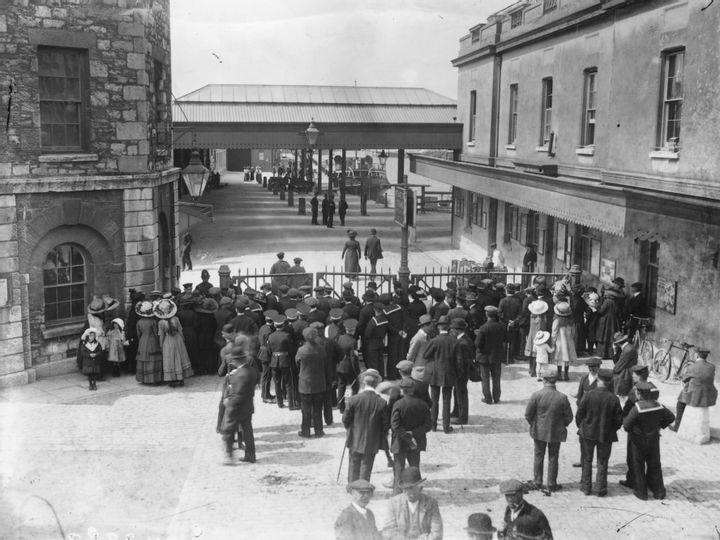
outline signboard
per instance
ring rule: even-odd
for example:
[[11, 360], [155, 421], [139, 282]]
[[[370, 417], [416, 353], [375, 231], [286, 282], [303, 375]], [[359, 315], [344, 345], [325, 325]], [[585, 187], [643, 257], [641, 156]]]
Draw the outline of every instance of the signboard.
[[406, 227], [408, 224], [408, 195], [409, 189], [401, 186], [395, 186], [395, 193], [394, 209], [395, 211], [394, 220], [399, 226]]
[[656, 304], [657, 308], [664, 310], [673, 315], [676, 313], [677, 281], [676, 281], [660, 276], [658, 278]]

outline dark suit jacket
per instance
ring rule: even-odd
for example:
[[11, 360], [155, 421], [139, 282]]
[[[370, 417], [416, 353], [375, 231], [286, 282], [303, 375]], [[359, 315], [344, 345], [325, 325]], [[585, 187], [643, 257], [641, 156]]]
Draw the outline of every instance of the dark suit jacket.
[[535, 521], [538, 526], [544, 531], [546, 540], [553, 540], [551, 528], [547, 519], [543, 512], [526, 501], [524, 501], [523, 506], [514, 520], [511, 520], [511, 511], [509, 507], [506, 507], [504, 518], [504, 522], [505, 526], [503, 530], [506, 534], [511, 532], [514, 521], [522, 516], [526, 516]]
[[610, 389], [604, 387], [590, 390], [581, 401], [576, 412], [575, 420], [579, 430], [580, 437], [602, 443], [617, 442], [617, 431], [622, 425], [622, 411], [619, 400]]
[[307, 342], [299, 348], [296, 354], [296, 361], [298, 365], [298, 391], [303, 394], [314, 394], [326, 392], [326, 368], [324, 360], [324, 351], [321, 350], [322, 345], [318, 345]]
[[566, 395], [558, 391], [553, 384], [546, 384], [542, 389], [533, 393], [526, 407], [525, 417], [530, 426], [529, 433], [533, 439], [553, 443], [566, 441], [567, 435], [567, 426], [573, 421], [573, 415], [570, 404]]
[[429, 384], [433, 386], [449, 387], [454, 386], [457, 379], [455, 348], [457, 340], [456, 338], [446, 333], [442, 333], [429, 341], [424, 353], [424, 356], [427, 362], [434, 362], [432, 373], [430, 377]]
[[586, 393], [590, 390], [597, 388], [597, 375], [593, 382], [589, 384], [589, 373], [585, 373], [581, 378], [578, 385], [578, 389], [576, 399], [576, 405], [579, 405], [583, 398]]
[[455, 350], [458, 378], [467, 378], [470, 370], [470, 365], [475, 359], [475, 347], [472, 339], [465, 332], [461, 337], [457, 339]]
[[370, 259], [378, 259], [382, 254], [381, 242], [379, 238], [375, 236], [370, 236], [366, 241], [364, 251], [364, 256]]
[[489, 320], [481, 326], [476, 337], [475, 344], [477, 351], [478, 362], [482, 364], [488, 364], [501, 363], [505, 358], [505, 341], [506, 331], [504, 325], [497, 321]]
[[622, 347], [619, 358], [615, 363], [613, 370], [614, 375], [613, 378], [614, 390], [617, 395], [622, 396], [627, 396], [633, 385], [631, 368], [637, 364], [638, 356], [637, 350], [631, 343]]
[[685, 392], [685, 404], [695, 407], [708, 407], [716, 405], [718, 392], [714, 385], [715, 371], [715, 366], [707, 361], [700, 361], [690, 365], [687, 370], [683, 382], [688, 383]]
[[335, 523], [334, 527], [336, 540], [381, 540], [382, 537], [378, 531], [373, 513], [367, 508], [367, 517], [363, 516], [352, 504], [342, 510]]
[[256, 369], [253, 367], [251, 362], [247, 362], [242, 366], [231, 371], [227, 377], [227, 385], [224, 391], [224, 400], [225, 410], [221, 427], [221, 431], [225, 433], [236, 431], [239, 424], [242, 420], [253, 414], [254, 410], [253, 400], [255, 387], [259, 379], [259, 375]]
[[408, 450], [408, 444], [411, 438], [414, 438], [420, 451], [425, 451], [427, 444], [426, 434], [432, 427], [430, 408], [423, 399], [413, 396], [404, 396], [393, 404], [391, 416], [391, 426], [392, 430], [391, 451], [397, 453]]
[[389, 413], [386, 402], [373, 391], [367, 390], [347, 399], [347, 405], [343, 415], [343, 424], [348, 431], [347, 436], [347, 447], [353, 452], [364, 454], [367, 453], [374, 454], [381, 448], [389, 426]]

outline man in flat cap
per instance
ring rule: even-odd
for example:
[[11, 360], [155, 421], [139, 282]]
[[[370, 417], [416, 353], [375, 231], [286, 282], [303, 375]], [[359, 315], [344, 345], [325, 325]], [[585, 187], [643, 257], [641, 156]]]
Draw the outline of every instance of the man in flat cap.
[[369, 482], [376, 454], [386, 443], [386, 434], [390, 426], [389, 412], [385, 400], [376, 393], [376, 388], [382, 378], [375, 369], [368, 369], [359, 376], [363, 387], [357, 395], [348, 398], [342, 420], [347, 432], [347, 446], [349, 450], [348, 477], [349, 482], [362, 478]]
[[326, 372], [324, 360], [325, 358], [322, 346], [317, 343], [318, 333], [314, 327], [308, 327], [303, 330], [304, 343], [297, 351], [295, 360], [299, 371], [299, 379], [298, 388], [300, 397], [302, 416], [301, 429], [298, 433], [299, 437], [309, 438], [311, 425], [317, 438], [324, 436], [322, 419], [324, 398], [326, 389]]
[[595, 389], [588, 390], [580, 402], [574, 419], [579, 429], [579, 433], [582, 450], [582, 472], [580, 488], [585, 495], [590, 495], [592, 487], [592, 470], [593, 456], [597, 448], [597, 471], [596, 476], [597, 496], [602, 497], [607, 496], [607, 470], [613, 442], [617, 442], [617, 432], [622, 425], [622, 411], [619, 400], [609, 387], [612, 383], [612, 370], [599, 370]]
[[563, 488], [557, 482], [560, 444], [567, 440], [567, 426], [573, 421], [573, 414], [570, 404], [566, 395], [556, 389], [557, 372], [549, 372], [543, 376], [544, 387], [533, 393], [526, 407], [525, 417], [530, 427], [529, 432], [534, 442], [534, 487], [542, 490], [544, 456], [547, 448], [548, 460], [547, 491], [554, 492]]
[[489, 405], [500, 402], [501, 390], [501, 377], [502, 363], [505, 357], [505, 349], [506, 331], [504, 326], [499, 321], [498, 309], [494, 306], [489, 305], [484, 308], [487, 321], [479, 328], [475, 342], [477, 353], [477, 359], [481, 369], [482, 377], [483, 402]]
[[351, 504], [342, 511], [336, 520], [334, 527], [336, 540], [381, 540], [382, 537], [377, 528], [373, 512], [367, 508], [375, 489], [374, 485], [364, 479], [358, 479], [348, 484], [346, 488], [352, 499]]
[[663, 479], [660, 455], [660, 431], [670, 425], [675, 419], [675, 415], [652, 398], [653, 386], [646, 382], [638, 382], [635, 386], [639, 399], [635, 404], [623, 421], [623, 427], [628, 434], [632, 448], [634, 483], [634, 494], [638, 499], [647, 500], [648, 496], [648, 489], [653, 492], [654, 499], [664, 499], [666, 495]]
[[440, 396], [442, 391], [442, 403], [443, 431], [450, 434], [453, 430], [450, 424], [450, 407], [453, 388], [457, 380], [457, 370], [455, 353], [456, 339], [449, 334], [450, 320], [443, 314], [436, 323], [439, 330], [439, 335], [430, 340], [425, 351], [424, 357], [427, 362], [426, 366], [429, 370], [429, 381], [433, 405], [431, 410], [432, 416], [432, 431], [436, 431], [439, 412], [439, 406]]
[[498, 536], [505, 537], [511, 531], [514, 524], [519, 518], [529, 518], [540, 527], [544, 534], [542, 538], [552, 540], [553, 537], [550, 525], [546, 517], [542, 511], [525, 500], [523, 496], [524, 490], [523, 484], [519, 480], [514, 479], [501, 482], [499, 487], [501, 492], [505, 497], [507, 504], [504, 516], [504, 522]]
[[[285, 253], [281, 251], [276, 254], [278, 260], [270, 268], [269, 274], [274, 276], [278, 274], [286, 274], [290, 271], [290, 266], [288, 262], [284, 260]], [[277, 291], [281, 285], [289, 285], [288, 280], [288, 276], [280, 275], [282, 276], [273, 277], [272, 280], [273, 291]]]

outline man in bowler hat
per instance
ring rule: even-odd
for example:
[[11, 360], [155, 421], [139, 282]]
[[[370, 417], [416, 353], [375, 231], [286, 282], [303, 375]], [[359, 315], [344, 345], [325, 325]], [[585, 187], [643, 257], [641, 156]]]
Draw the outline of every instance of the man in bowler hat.
[[423, 493], [423, 484], [426, 480], [421, 477], [419, 469], [411, 466], [403, 470], [400, 476], [398, 484], [402, 492], [390, 499], [390, 514], [382, 529], [384, 538], [399, 539], [414, 539], [441, 540], [443, 536], [443, 524], [437, 500]]

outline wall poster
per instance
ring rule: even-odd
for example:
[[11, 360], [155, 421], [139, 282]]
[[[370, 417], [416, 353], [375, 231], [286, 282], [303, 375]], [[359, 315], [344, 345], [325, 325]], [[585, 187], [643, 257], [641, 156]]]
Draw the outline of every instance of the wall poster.
[[615, 261], [605, 258], [601, 258], [600, 276], [600, 280], [604, 282], [611, 283], [615, 276], [615, 271], [616, 265]]
[[656, 307], [669, 313], [675, 315], [676, 311], [677, 282], [661, 276], [659, 276], [658, 279], [657, 290]]

